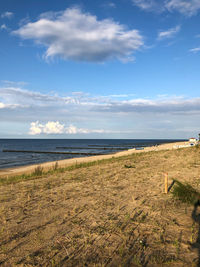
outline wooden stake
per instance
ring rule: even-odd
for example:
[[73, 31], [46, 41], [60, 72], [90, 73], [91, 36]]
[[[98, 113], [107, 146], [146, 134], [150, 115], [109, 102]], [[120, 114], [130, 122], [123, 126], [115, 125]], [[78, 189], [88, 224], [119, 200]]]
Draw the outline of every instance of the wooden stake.
[[167, 195], [168, 191], [168, 173], [166, 173], [164, 174], [165, 178], [165, 192]]

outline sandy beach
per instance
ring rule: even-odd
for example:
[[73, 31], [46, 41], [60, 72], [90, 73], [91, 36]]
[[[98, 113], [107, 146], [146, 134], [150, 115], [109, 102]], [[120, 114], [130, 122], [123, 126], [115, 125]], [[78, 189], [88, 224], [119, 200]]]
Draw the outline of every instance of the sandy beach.
[[[136, 151], [126, 151], [103, 157], [81, 158], [81, 161], [91, 161], [108, 158], [104, 161], [97, 161], [92, 164], [87, 164], [77, 167], [54, 171], [27, 179], [26, 175], [19, 180], [2, 178], [6, 183], [0, 183], [0, 266], [44, 266], [48, 267], [57, 266], [67, 267], [78, 266], [130, 266], [139, 267], [143, 266], [150, 267], [171, 266], [175, 267], [198, 266], [200, 260], [199, 243], [199, 208], [179, 201], [173, 198], [171, 191], [167, 194], [164, 193], [164, 174], [168, 172], [169, 186], [173, 179], [188, 183], [200, 192], [199, 176], [200, 170], [200, 147], [190, 147], [182, 149], [175, 149], [185, 143], [173, 143]], [[62, 161], [58, 164], [74, 164], [76, 160]], [[18, 168], [18, 174], [27, 168], [36, 168], [32, 167]], [[53, 167], [52, 163], [48, 163], [46, 167]]]
[[44, 171], [46, 171], [53, 168], [54, 167], [57, 161], [59, 167], [65, 167], [70, 166], [76, 164], [90, 162], [96, 161], [104, 159], [107, 159], [130, 155], [134, 153], [143, 153], [151, 151], [169, 150], [173, 149], [177, 149], [180, 147], [178, 146], [183, 146], [188, 144], [188, 142], [173, 142], [175, 143], [170, 143], [158, 145], [159, 146], [146, 147], [142, 150], [131, 149], [123, 151], [122, 151], [112, 154], [93, 156], [69, 159], [56, 161], [37, 164], [32, 165], [6, 169], [0, 169], [0, 177], [7, 177], [19, 175], [24, 174], [29, 174], [33, 172], [38, 166], [42, 167]]

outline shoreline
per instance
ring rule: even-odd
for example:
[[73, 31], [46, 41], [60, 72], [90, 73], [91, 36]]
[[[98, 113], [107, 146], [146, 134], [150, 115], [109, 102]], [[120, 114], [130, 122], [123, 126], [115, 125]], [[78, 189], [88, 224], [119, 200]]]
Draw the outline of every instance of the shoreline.
[[59, 168], [71, 166], [77, 164], [83, 163], [92, 162], [105, 159], [115, 158], [119, 157], [126, 156], [136, 153], [143, 153], [153, 151], [167, 150], [178, 149], [187, 145], [189, 145], [189, 141], [181, 141], [179, 142], [168, 143], [157, 145], [159, 146], [146, 147], [145, 146], [143, 150], [130, 149], [123, 151], [118, 152], [111, 154], [104, 155], [100, 155], [85, 157], [67, 159], [48, 162], [37, 164], [23, 166], [10, 168], [2, 169], [0, 169], [0, 178], [5, 178], [13, 176], [16, 176], [24, 174], [29, 174], [33, 173], [35, 169], [39, 166], [41, 166], [44, 170], [45, 171], [52, 169], [55, 165], [57, 161]]

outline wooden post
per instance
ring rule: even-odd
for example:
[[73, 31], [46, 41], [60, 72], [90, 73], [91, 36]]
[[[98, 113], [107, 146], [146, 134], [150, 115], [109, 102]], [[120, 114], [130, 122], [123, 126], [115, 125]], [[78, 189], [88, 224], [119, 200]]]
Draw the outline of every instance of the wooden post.
[[165, 192], [167, 195], [168, 191], [168, 173], [166, 173], [164, 174], [165, 178]]

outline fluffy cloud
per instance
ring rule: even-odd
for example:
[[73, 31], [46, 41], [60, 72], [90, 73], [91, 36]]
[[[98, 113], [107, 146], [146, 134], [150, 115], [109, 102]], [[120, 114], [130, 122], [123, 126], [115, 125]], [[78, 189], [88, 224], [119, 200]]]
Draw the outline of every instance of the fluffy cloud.
[[5, 12], [1, 14], [1, 18], [8, 18], [9, 19], [13, 17], [14, 13], [10, 12], [6, 11], [8, 12]]
[[32, 122], [31, 125], [29, 132], [30, 135], [49, 134], [79, 134], [98, 133], [108, 133], [111, 131], [99, 130], [92, 130], [80, 128], [78, 128], [75, 126], [71, 124], [67, 127], [65, 127], [65, 125], [57, 121], [56, 122], [52, 121], [47, 122], [46, 124], [42, 124], [38, 121], [34, 122]]
[[43, 133], [48, 134], [59, 134], [63, 133], [64, 129], [64, 125], [59, 123], [57, 120], [56, 122], [50, 121], [48, 122], [44, 125], [40, 123], [38, 122], [40, 121], [35, 121], [37, 122], [32, 122], [31, 125], [29, 133], [31, 135], [35, 135]]
[[103, 62], [107, 60], [116, 59], [124, 61], [131, 60], [134, 52], [143, 46], [143, 38], [138, 30], [128, 30], [122, 25], [109, 19], [101, 20], [97, 20], [96, 16], [81, 12], [78, 8], [69, 8], [64, 11], [56, 13], [47, 13], [42, 15], [36, 22], [28, 23], [12, 33], [14, 33], [24, 39], [32, 39], [37, 43], [44, 45], [47, 49], [45, 55], [46, 58], [51, 58], [57, 56], [66, 59], [79, 61], [98, 62]]
[[43, 129], [43, 125], [41, 124], [37, 121], [36, 122], [32, 122], [31, 125], [29, 132], [30, 135], [34, 135], [41, 134]]
[[176, 26], [176, 27], [168, 29], [167, 31], [163, 31], [159, 32], [158, 37], [159, 40], [171, 38], [175, 36], [180, 30], [180, 26]]
[[197, 14], [200, 8], [200, 1], [198, 0], [168, 0], [164, 1], [156, 0], [132, 0], [134, 5], [135, 5], [144, 10], [149, 11], [168, 11], [172, 12], [174, 11], [178, 12], [187, 16], [191, 16]]

